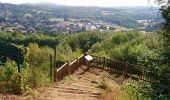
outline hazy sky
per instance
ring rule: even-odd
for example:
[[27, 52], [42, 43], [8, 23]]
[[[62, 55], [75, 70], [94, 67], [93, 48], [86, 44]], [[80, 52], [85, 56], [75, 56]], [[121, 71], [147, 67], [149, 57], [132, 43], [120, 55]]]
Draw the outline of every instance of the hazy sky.
[[[120, 6], [149, 6], [150, 4], [149, 5], [148, 0], [0, 0], [0, 2], [7, 3], [21, 4], [22, 3], [35, 3], [44, 2], [53, 3], [65, 5], [78, 6], [98, 6], [105, 7]], [[155, 0], [150, 0], [153, 1]]]

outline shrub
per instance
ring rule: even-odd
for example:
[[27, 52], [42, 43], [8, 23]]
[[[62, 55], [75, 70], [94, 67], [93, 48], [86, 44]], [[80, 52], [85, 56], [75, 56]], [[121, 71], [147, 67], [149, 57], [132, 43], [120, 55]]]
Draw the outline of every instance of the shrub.
[[0, 87], [3, 92], [6, 92], [13, 93], [17, 94], [21, 92], [21, 88], [20, 90], [21, 85], [19, 80], [20, 74], [18, 72], [17, 65], [14, 61], [10, 61], [10, 60], [6, 62], [5, 65], [1, 66], [0, 67], [0, 82], [4, 83], [3, 84], [3, 85], [4, 86]]

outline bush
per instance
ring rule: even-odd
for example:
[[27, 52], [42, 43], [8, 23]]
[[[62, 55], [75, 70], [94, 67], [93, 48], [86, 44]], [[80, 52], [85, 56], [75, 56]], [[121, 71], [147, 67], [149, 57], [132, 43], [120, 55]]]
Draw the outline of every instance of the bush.
[[146, 96], [142, 93], [141, 93], [140, 89], [142, 88], [140, 86], [132, 84], [133, 83], [127, 83], [129, 82], [125, 83], [124, 83], [122, 87], [127, 93], [131, 99], [136, 100], [151, 100], [151, 98], [147, 96]]
[[18, 73], [18, 69], [17, 64], [13, 61], [8, 61], [4, 64], [6, 65], [0, 66], [0, 82], [3, 83], [3, 86], [1, 87], [0, 88], [2, 91], [3, 92], [7, 92], [17, 94], [21, 92], [21, 88], [20, 90], [21, 85], [19, 80], [20, 74]]

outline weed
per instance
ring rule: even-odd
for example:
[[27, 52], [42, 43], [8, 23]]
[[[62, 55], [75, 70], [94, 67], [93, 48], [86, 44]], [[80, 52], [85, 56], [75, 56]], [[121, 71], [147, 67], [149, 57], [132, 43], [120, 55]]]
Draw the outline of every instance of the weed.
[[69, 75], [65, 77], [64, 76], [63, 83], [70, 83], [72, 81], [76, 80], [75, 76], [71, 75]]
[[102, 81], [97, 84], [99, 84], [98, 87], [99, 88], [105, 91], [106, 92], [111, 92], [112, 91], [112, 87], [107, 83], [104, 81]]

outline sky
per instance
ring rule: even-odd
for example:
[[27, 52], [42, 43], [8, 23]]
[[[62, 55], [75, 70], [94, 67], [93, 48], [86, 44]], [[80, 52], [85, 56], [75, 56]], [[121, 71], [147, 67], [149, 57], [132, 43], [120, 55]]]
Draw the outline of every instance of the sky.
[[0, 2], [5, 3], [21, 4], [22, 3], [38, 3], [42, 2], [49, 3], [53, 3], [62, 5], [77, 6], [93, 6], [108, 7], [126, 6], [148, 6], [153, 5], [153, 1], [155, 0], [151, 0], [149, 4], [148, 0], [0, 0]]

